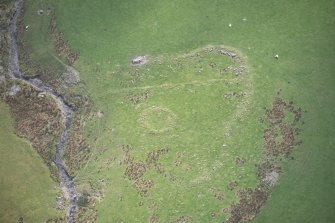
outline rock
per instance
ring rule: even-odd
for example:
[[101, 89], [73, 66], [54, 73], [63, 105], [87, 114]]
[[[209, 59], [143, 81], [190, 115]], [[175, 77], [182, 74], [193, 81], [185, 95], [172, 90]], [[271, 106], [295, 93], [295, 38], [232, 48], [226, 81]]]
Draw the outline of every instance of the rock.
[[104, 111], [103, 113], [100, 109], [99, 112], [98, 110], [96, 114], [98, 118], [102, 118], [104, 115]]
[[56, 201], [55, 208], [60, 210], [64, 210], [65, 209], [64, 202], [65, 204], [65, 200], [62, 196], [58, 196], [57, 198], [56, 196]]
[[4, 67], [0, 65], [0, 73], [1, 75], [4, 71]]
[[141, 64], [143, 62], [144, 58], [143, 56], [139, 56], [132, 59], [132, 64]]
[[12, 86], [9, 93], [10, 96], [15, 96], [21, 89], [19, 85], [14, 84], [13, 86], [12, 84]]
[[221, 49], [219, 50], [218, 50], [221, 54], [226, 55], [227, 55], [227, 51], [225, 49]]
[[132, 65], [139, 66], [146, 64], [148, 61], [146, 57], [147, 56], [138, 56], [134, 58], [133, 58], [131, 62]]
[[43, 15], [44, 14], [44, 10], [41, 9], [37, 11], [38, 16], [39, 15]]
[[68, 85], [72, 85], [76, 84], [80, 81], [80, 77], [79, 72], [70, 66], [67, 66], [66, 68], [66, 72], [64, 73], [63, 74], [65, 82]]
[[39, 98], [43, 98], [47, 95], [46, 94], [45, 92], [42, 92], [38, 93], [37, 97]]
[[264, 179], [263, 180], [264, 183], [269, 186], [274, 186], [278, 180], [279, 177], [279, 173], [275, 171], [271, 171], [273, 172], [268, 173]]

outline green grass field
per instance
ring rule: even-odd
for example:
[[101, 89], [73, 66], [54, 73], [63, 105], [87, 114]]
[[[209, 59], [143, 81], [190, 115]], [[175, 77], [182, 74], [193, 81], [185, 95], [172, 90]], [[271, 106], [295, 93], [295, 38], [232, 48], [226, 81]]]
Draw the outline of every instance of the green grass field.
[[0, 222], [9, 223], [14, 223], [18, 222], [19, 218], [23, 217], [24, 222], [43, 222], [50, 218], [60, 216], [61, 212], [54, 210], [56, 196], [58, 192], [55, 188], [56, 184], [51, 180], [49, 171], [37, 153], [27, 142], [19, 138], [14, 134], [13, 123], [8, 107], [2, 102], [0, 104], [0, 150], [2, 160], [0, 164], [0, 195], [1, 199], [0, 206]]
[[[54, 49], [53, 44], [48, 35], [44, 34], [49, 31], [49, 26], [51, 14], [47, 17], [46, 15], [48, 7], [47, 1], [27, 1], [24, 10], [31, 13], [25, 13], [24, 20], [24, 26], [29, 28], [24, 28], [24, 32], [26, 33], [24, 41], [30, 44], [25, 44], [25, 53], [30, 56], [29, 64], [20, 62], [20, 69], [28, 75], [37, 75], [33, 72], [37, 69], [31, 69], [34, 67], [40, 68], [50, 72], [48, 73], [54, 76], [48, 78], [44, 76], [42, 76], [43, 79], [52, 80], [59, 77], [64, 71], [64, 66], [54, 58], [58, 56]], [[37, 11], [41, 9], [44, 10], [45, 16], [39, 15]], [[21, 51], [20, 58], [24, 55]], [[36, 15], [38, 18], [36, 20]]]
[[[145, 222], [152, 216], [157, 215], [163, 221], [171, 221], [183, 215], [192, 217], [197, 222], [216, 222], [218, 218], [226, 218], [220, 210], [237, 200], [233, 191], [227, 191], [228, 183], [238, 179], [240, 187], [255, 187], [255, 166], [262, 156], [260, 146], [258, 152], [250, 151], [251, 147], [239, 137], [224, 137], [232, 132], [227, 128], [235, 123], [234, 117], [243, 119], [244, 112], [252, 95], [251, 78], [246, 72], [237, 77], [231, 71], [223, 74], [219, 72], [230, 65], [240, 67], [239, 63], [218, 52], [219, 47], [214, 47], [213, 51], [200, 50], [181, 57], [172, 56], [156, 59], [152, 58], [144, 67], [136, 67], [128, 65], [111, 75], [109, 85], [100, 101], [106, 105], [102, 110], [106, 114], [102, 119], [105, 124], [91, 127], [101, 131], [96, 145], [98, 152], [103, 154], [89, 164], [77, 177], [78, 181], [85, 180], [96, 182], [107, 180], [109, 187], [103, 187], [106, 197], [99, 207], [102, 212], [100, 222]], [[143, 176], [123, 173], [127, 170], [136, 172], [137, 165], [145, 165], [146, 169]], [[241, 168], [235, 164], [236, 157], [248, 158], [248, 163]], [[152, 187], [135, 190], [134, 185], [152, 182]], [[159, 152], [166, 149], [152, 164], [150, 152]], [[117, 204], [118, 211], [110, 215], [110, 207]], [[214, 198], [219, 193], [224, 193], [224, 202]], [[130, 152], [124, 151], [124, 145], [131, 145]], [[198, 207], [191, 205], [200, 202]], [[203, 68], [199, 68], [199, 62], [200, 60]], [[217, 218], [210, 217], [213, 212]], [[134, 161], [126, 161], [128, 157]], [[226, 148], [223, 144], [231, 145]], [[197, 214], [193, 209], [197, 207]], [[211, 63], [217, 66], [212, 68]]]
[[[233, 191], [227, 190], [227, 183], [238, 179], [239, 187], [253, 187], [257, 184], [255, 164], [259, 164], [263, 157], [263, 133], [265, 126], [258, 122], [258, 118], [264, 115], [263, 107], [269, 107], [277, 91], [281, 88], [284, 99], [290, 100], [307, 112], [303, 114], [304, 125], [300, 138], [304, 143], [293, 152], [295, 160], [283, 161], [283, 174], [255, 222], [331, 222], [335, 220], [333, 199], [335, 179], [333, 162], [335, 95], [333, 91], [335, 64], [335, 46], [333, 42], [335, 19], [333, 15], [335, 4], [331, 1], [213, 1], [98, 1], [35, 1], [27, 0], [24, 18], [25, 25], [35, 24], [23, 35], [33, 53], [33, 60], [42, 61], [42, 65], [59, 64], [54, 57], [55, 53], [48, 40], [47, 15], [37, 16], [37, 10], [50, 7], [55, 9], [58, 27], [74, 50], [80, 53], [80, 59], [74, 64], [96, 109], [102, 111], [104, 116], [85, 124], [85, 131], [92, 132], [88, 141], [94, 148], [91, 160], [75, 177], [79, 190], [103, 191], [104, 197], [98, 204], [98, 222], [148, 222], [149, 217], [157, 217], [162, 222], [171, 222], [181, 216], [191, 216], [194, 222], [220, 222], [229, 216], [220, 209], [227, 207], [237, 199]], [[205, 54], [202, 49], [208, 45], [218, 46], [222, 44], [232, 47], [240, 52], [247, 66], [247, 74], [236, 77], [232, 74], [223, 76], [207, 65], [213, 61], [223, 68], [233, 63], [229, 58], [225, 60], [213, 54]], [[138, 68], [129, 65], [132, 58], [139, 55], [147, 55], [150, 63]], [[162, 153], [152, 168], [147, 160], [153, 150]], [[231, 92], [248, 93], [243, 97], [235, 97], [231, 100], [224, 100], [224, 95]], [[141, 188], [142, 184], [151, 185], [147, 192], [138, 193], [133, 184]], [[236, 166], [235, 161], [238, 156], [247, 160], [243, 166]], [[220, 191], [226, 196], [222, 202], [214, 198]], [[137, 174], [129, 176], [126, 172], [137, 169]], [[280, 55], [278, 61], [274, 57], [275, 53]], [[201, 56], [194, 56], [195, 50]]]

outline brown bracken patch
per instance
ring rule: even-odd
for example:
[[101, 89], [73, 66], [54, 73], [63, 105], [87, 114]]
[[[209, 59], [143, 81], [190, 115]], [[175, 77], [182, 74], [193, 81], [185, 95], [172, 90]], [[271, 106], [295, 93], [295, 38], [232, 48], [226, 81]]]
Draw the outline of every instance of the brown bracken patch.
[[152, 168], [152, 167], [156, 169], [159, 173], [163, 173], [161, 165], [158, 162], [160, 157], [165, 154], [169, 151], [169, 150], [165, 148], [163, 149], [155, 150], [148, 153], [146, 160], [146, 166], [147, 164], [148, 168]]
[[120, 146], [122, 150], [125, 154], [124, 158], [122, 162], [126, 166], [125, 177], [129, 180], [133, 181], [133, 186], [142, 197], [149, 197], [149, 190], [155, 183], [151, 180], [144, 179], [143, 176], [145, 172], [151, 169], [155, 169], [159, 174], [164, 174], [164, 169], [160, 163], [158, 162], [160, 157], [168, 152], [169, 150], [165, 148], [163, 149], [154, 150], [148, 153], [147, 157], [145, 162], [139, 161], [135, 161], [134, 157], [130, 156], [130, 151], [132, 150], [132, 146], [128, 144], [124, 144]]
[[97, 215], [97, 210], [96, 210], [93, 208], [80, 208], [78, 212], [77, 211], [76, 222], [94, 223], [97, 221], [98, 213]]
[[75, 61], [79, 59], [79, 53], [75, 52], [73, 52], [70, 48], [69, 44], [65, 41], [63, 32], [59, 32], [57, 29], [56, 19], [54, 14], [53, 14], [49, 24], [49, 30], [51, 34], [55, 47], [57, 53], [65, 56], [69, 65], [73, 65], [75, 62]]
[[18, 136], [28, 139], [39, 154], [47, 164], [52, 172], [53, 178], [57, 175], [55, 171], [51, 166], [54, 159], [54, 153], [56, 144], [64, 127], [62, 123], [62, 115], [56, 103], [48, 97], [37, 97], [41, 92], [30, 86], [21, 85], [21, 90], [17, 92], [15, 96], [7, 96], [6, 101], [10, 107], [15, 119], [15, 129]]
[[[272, 105], [272, 108], [266, 110], [266, 117], [269, 122], [269, 127], [265, 130], [264, 134], [264, 138], [266, 147], [266, 154], [269, 156], [277, 156], [284, 155], [288, 156], [292, 149], [297, 145], [302, 143], [296, 140], [296, 135], [298, 135], [301, 129], [294, 127], [300, 121], [301, 117], [301, 108], [296, 109], [293, 105], [293, 102], [286, 103], [282, 98], [276, 97]], [[285, 110], [293, 115], [294, 118], [292, 123], [288, 123], [285, 119]]]
[[68, 168], [68, 172], [73, 175], [77, 171], [86, 164], [90, 156], [91, 149], [87, 142], [86, 143], [86, 138], [84, 134], [82, 133], [81, 122], [79, 115], [75, 114], [72, 123], [68, 140], [68, 144], [66, 149], [65, 152], [66, 160]]
[[[301, 109], [294, 106], [292, 101], [288, 103], [279, 97], [280, 92], [278, 92], [278, 96], [275, 98], [271, 108], [266, 109], [265, 120], [268, 121], [268, 126], [264, 133], [266, 159], [263, 163], [259, 165], [257, 174], [259, 183], [255, 190], [250, 188], [240, 190], [236, 193], [240, 200], [239, 203], [232, 205], [230, 209], [231, 216], [228, 221], [230, 223], [239, 223], [252, 221], [256, 216], [267, 199], [268, 196], [271, 191], [271, 187], [275, 184], [281, 172], [281, 168], [277, 159], [283, 156], [288, 157], [295, 146], [302, 142], [296, 140], [300, 130], [297, 126], [301, 121]], [[291, 120], [285, 115], [291, 115]], [[259, 120], [265, 121], [263, 118]]]
[[237, 204], [232, 205], [231, 210], [231, 216], [229, 220], [227, 221], [230, 223], [239, 223], [248, 222], [254, 219], [256, 215], [259, 211], [262, 205], [263, 205], [267, 198], [268, 192], [261, 188], [257, 188], [254, 190], [250, 189], [252, 188], [248, 188], [239, 191], [238, 196], [240, 199], [239, 203]]
[[135, 181], [134, 185], [137, 190], [138, 191], [139, 191], [142, 196], [145, 197], [149, 196], [148, 190], [152, 187], [154, 183], [152, 182], [154, 181], [150, 180], [139, 179]]
[[125, 174], [129, 180], [137, 180], [141, 177], [142, 177], [146, 170], [146, 167], [144, 163], [140, 162], [134, 162], [127, 166]]

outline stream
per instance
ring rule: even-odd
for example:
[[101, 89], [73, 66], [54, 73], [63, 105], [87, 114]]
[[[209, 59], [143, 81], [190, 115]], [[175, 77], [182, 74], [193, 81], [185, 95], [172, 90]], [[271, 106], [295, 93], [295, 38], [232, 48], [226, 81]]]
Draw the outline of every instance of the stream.
[[58, 169], [62, 190], [65, 196], [70, 202], [70, 203], [67, 209], [67, 213], [68, 223], [75, 223], [75, 213], [77, 209], [77, 204], [78, 198], [74, 183], [72, 177], [68, 173], [64, 164], [62, 160], [61, 153], [65, 146], [66, 142], [68, 138], [69, 131], [71, 124], [73, 115], [73, 111], [70, 106], [67, 105], [62, 96], [58, 94], [51, 88], [45, 85], [40, 79], [34, 78], [29, 78], [25, 76], [21, 72], [19, 66], [18, 60], [17, 41], [17, 19], [22, 9], [23, 5], [23, 0], [16, 0], [15, 5], [15, 13], [10, 23], [8, 31], [10, 36], [9, 47], [9, 75], [11, 79], [16, 80], [20, 80], [33, 87], [46, 93], [46, 94], [54, 99], [62, 113], [63, 120], [65, 128], [62, 133], [58, 144], [56, 148], [55, 154], [55, 158], [54, 162]]

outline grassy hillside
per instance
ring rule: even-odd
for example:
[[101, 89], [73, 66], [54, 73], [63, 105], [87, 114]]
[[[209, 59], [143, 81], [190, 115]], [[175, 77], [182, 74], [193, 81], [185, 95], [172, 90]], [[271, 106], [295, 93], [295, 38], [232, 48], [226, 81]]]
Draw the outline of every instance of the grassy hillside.
[[[111, 221], [144, 222], [152, 216], [158, 215], [163, 221], [171, 221], [183, 215], [191, 215], [194, 221], [207, 222], [223, 218], [221, 209], [236, 201], [235, 191], [226, 189], [231, 181], [239, 180], [238, 188], [256, 185], [255, 166], [262, 156], [260, 146], [252, 151], [248, 140], [244, 141], [239, 137], [224, 137], [232, 133], [231, 128], [237, 121], [233, 118], [244, 120], [243, 113], [252, 97], [251, 77], [245, 72], [238, 77], [231, 71], [221, 75], [220, 70], [230, 65], [240, 67], [239, 63], [219, 54], [217, 46], [212, 51], [200, 50], [179, 58], [175, 56], [160, 58], [158, 63], [152, 56], [148, 64], [140, 68], [129, 66], [121, 68], [110, 82], [110, 87], [104, 91], [106, 95], [98, 101], [106, 103], [102, 109], [104, 115], [96, 126], [92, 124], [89, 128], [100, 135], [95, 144], [96, 150], [89, 165], [77, 177], [78, 181], [93, 181], [104, 191], [105, 199], [99, 206], [98, 221], [105, 222]], [[249, 161], [241, 167], [234, 163], [238, 156]], [[135, 171], [143, 166], [143, 176]], [[214, 198], [224, 192], [224, 200]], [[116, 205], [119, 211], [115, 212], [109, 207]], [[102, 180], [107, 182], [108, 186], [98, 183]], [[200, 59], [203, 67], [198, 69]], [[210, 68], [210, 63], [215, 64], [215, 68]], [[198, 212], [194, 214], [194, 208], [198, 208]], [[138, 75], [135, 79], [130, 73]], [[201, 205], [193, 206], [198, 201]], [[211, 212], [218, 217], [211, 217]]]
[[[234, 150], [229, 151], [230, 157], [245, 156], [248, 160], [245, 175], [250, 175], [244, 186], [255, 186], [255, 170], [252, 166], [260, 162], [264, 126], [258, 122], [258, 118], [264, 115], [263, 107], [268, 107], [279, 88], [284, 98], [292, 101], [307, 112], [303, 116], [305, 122], [301, 136], [303, 143], [294, 153], [294, 160], [283, 162], [283, 174], [256, 222], [331, 222], [335, 217], [332, 211], [334, 205], [332, 188], [335, 182], [333, 170], [334, 118], [334, 70], [335, 46], [332, 40], [335, 34], [333, 13], [335, 5], [332, 1], [264, 1], [257, 0], [245, 1], [116, 1], [62, 1], [46, 3], [55, 8], [58, 27], [63, 32], [71, 47], [80, 54], [80, 60], [74, 65], [78, 70], [96, 109], [102, 111], [104, 115], [87, 124], [86, 129], [92, 135], [88, 140], [96, 149], [89, 164], [77, 176], [77, 182], [82, 189], [90, 190], [92, 186], [101, 190], [105, 196], [98, 206], [98, 222], [106, 222], [117, 219], [134, 222], [143, 222], [149, 213], [157, 214], [163, 222], [182, 214], [196, 213], [200, 215], [204, 209], [192, 197], [186, 199], [187, 203], [181, 205], [183, 213], [171, 213], [169, 217], [166, 210], [174, 210], [173, 201], [163, 202], [168, 191], [150, 191], [153, 195], [146, 199], [135, 194], [130, 182], [124, 179], [125, 166], [117, 167], [105, 163], [118, 161], [129, 154], [123, 154], [122, 145], [131, 144], [134, 149], [131, 155], [139, 162], [144, 161], [148, 152], [168, 145], [179, 152], [188, 148], [200, 151], [197, 144], [208, 148], [206, 140], [213, 138], [233, 146]], [[230, 136], [224, 136], [224, 131], [219, 129], [208, 129], [217, 117], [223, 124], [227, 119], [210, 107], [217, 102], [216, 95], [191, 98], [186, 96], [187, 86], [174, 93], [166, 93], [165, 89], [152, 90], [148, 101], [136, 106], [124, 102], [130, 93], [142, 94], [146, 86], [157, 86], [162, 83], [177, 84], [184, 79], [166, 72], [171, 63], [168, 58], [174, 58], [209, 44], [231, 46], [242, 52], [247, 61], [250, 76], [252, 80], [253, 96], [248, 102], [250, 107], [244, 118], [233, 122]], [[189, 99], [192, 106], [198, 102], [210, 116], [202, 116], [199, 121], [189, 120], [181, 126], [187, 130], [192, 129], [197, 131], [187, 134], [188, 140], [173, 138], [175, 133], [179, 138], [182, 132], [175, 130], [162, 141], [159, 137], [144, 134], [138, 118], [150, 106], [161, 106], [174, 111], [178, 117], [192, 109], [185, 104]], [[155, 78], [155, 67], [149, 64], [150, 71], [140, 70], [147, 74], [132, 86], [125, 84], [133, 78], [129, 64], [130, 59], [137, 55], [147, 55], [152, 59], [162, 59], [164, 67], [156, 72], [166, 74], [166, 79]], [[24, 37], [33, 48], [43, 47], [32, 40], [32, 35], [41, 35], [37, 38], [47, 39], [47, 32], [45, 28], [38, 31], [26, 32]], [[41, 19], [36, 13], [40, 6], [36, 5], [32, 8], [26, 7], [25, 22], [30, 24]], [[223, 85], [202, 89], [204, 95], [219, 92]], [[203, 191], [211, 192], [209, 188], [221, 184], [220, 177], [204, 186]], [[220, 161], [220, 154], [207, 154], [212, 156], [208, 166]], [[207, 216], [196, 216], [195, 221], [218, 221]], [[181, 194], [193, 195], [185, 191], [188, 187], [178, 187], [169, 191], [177, 191]], [[159, 177], [151, 173], [146, 179], [154, 178], [156, 184], [166, 186], [157, 182]], [[179, 73], [183, 78], [192, 71], [188, 68]], [[153, 117], [153, 123], [161, 123], [162, 116]], [[228, 182], [223, 181], [221, 187], [225, 189]], [[187, 173], [178, 173], [181, 178], [186, 177]], [[274, 59], [274, 54], [279, 54], [279, 60]], [[168, 157], [164, 167], [169, 168]], [[207, 131], [199, 131], [203, 125]], [[53, 58], [49, 57], [48, 63], [52, 63]], [[192, 85], [189, 90], [198, 90]], [[219, 206], [212, 205], [217, 212]], [[202, 126], [189, 126], [197, 123]], [[163, 199], [157, 196], [164, 194]]]
[[8, 107], [2, 102], [0, 102], [0, 150], [2, 160], [0, 164], [0, 195], [1, 199], [0, 206], [0, 221], [5, 223], [18, 222], [19, 218], [23, 217], [24, 222], [43, 222], [52, 217], [56, 217], [60, 215], [54, 208], [57, 192], [54, 188], [55, 184], [51, 181], [49, 170], [38, 155], [29, 144], [16, 136], [12, 125], [13, 121], [10, 115]]

